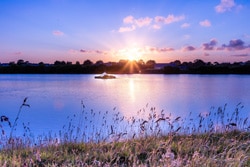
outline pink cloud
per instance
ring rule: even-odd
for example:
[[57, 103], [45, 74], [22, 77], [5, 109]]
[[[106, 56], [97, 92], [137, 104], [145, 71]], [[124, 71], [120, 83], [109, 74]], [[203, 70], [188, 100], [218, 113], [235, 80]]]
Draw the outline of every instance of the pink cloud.
[[134, 17], [130, 15], [130, 16], [125, 17], [123, 20], [124, 23], [127, 24], [132, 24], [134, 21]]
[[[123, 26], [119, 28], [118, 32], [128, 32], [136, 30], [136, 28], [139, 28], [149, 26], [152, 24], [153, 21], [153, 19], [155, 24], [151, 26], [153, 27], [151, 28], [158, 30], [156, 29], [161, 29], [161, 25], [159, 25], [160, 23], [167, 24], [171, 24], [171, 23], [180, 21], [186, 18], [185, 17], [184, 15], [179, 16], [175, 16], [171, 14], [166, 17], [160, 16], [156, 16], [154, 19], [149, 17], [142, 17], [137, 19], [135, 18], [131, 15], [128, 16], [123, 19], [123, 23], [126, 24], [130, 24], [130, 26]], [[187, 24], [186, 26], [188, 26]]]
[[181, 26], [181, 28], [186, 28], [190, 27], [190, 24], [188, 23], [183, 23]]
[[81, 49], [80, 52], [83, 53], [88, 53], [88, 51], [83, 49]]
[[141, 27], [150, 25], [150, 24], [152, 20], [151, 18], [147, 17], [143, 18], [140, 18], [135, 20], [135, 22], [138, 27]]
[[230, 40], [228, 45], [224, 44], [222, 45], [222, 49], [233, 50], [241, 50], [249, 48], [249, 46], [247, 46], [246, 47], [245, 42], [240, 39], [232, 39], [234, 40]]
[[14, 55], [21, 55], [23, 53], [19, 51], [20, 52], [14, 52]]
[[204, 27], [210, 27], [211, 26], [211, 22], [210, 21], [206, 19], [206, 20], [200, 22], [199, 24]]
[[119, 32], [123, 33], [124, 32], [128, 32], [133, 31], [137, 28], [133, 25], [129, 27], [120, 27], [118, 31]]
[[211, 39], [210, 42], [206, 43], [203, 43], [202, 45], [202, 49], [205, 50], [214, 50], [216, 45], [218, 44], [216, 43], [218, 43], [216, 39]]
[[223, 13], [229, 11], [230, 11], [235, 8], [238, 10], [240, 10], [242, 7], [242, 5], [235, 5], [237, 4], [233, 1], [235, 0], [221, 0], [220, 4], [215, 7], [215, 11], [218, 13]]
[[81, 49], [80, 52], [86, 54], [84, 53], [89, 54], [107, 54], [103, 51], [99, 50], [89, 50]]
[[153, 24], [153, 29], [159, 30], [160, 28], [161, 30], [161, 26], [156, 24], [154, 26]]
[[171, 23], [180, 21], [185, 19], [185, 16], [183, 15], [179, 16], [175, 16], [172, 14], [171, 14], [166, 17], [160, 16], [156, 16], [155, 18], [155, 22], [158, 23], [171, 24]]
[[77, 54], [79, 52], [77, 50], [71, 49], [67, 52], [70, 54]]
[[95, 50], [95, 53], [99, 54], [103, 54], [103, 51], [97, 50]]
[[196, 48], [192, 46], [187, 46], [181, 49], [184, 51], [192, 51], [196, 50]]
[[158, 50], [158, 51], [163, 52], [175, 51], [174, 50], [173, 48], [161, 48], [159, 49]]
[[63, 36], [64, 34], [62, 31], [56, 30], [51, 33], [55, 36]]
[[248, 57], [250, 55], [246, 53], [247, 54], [238, 54], [232, 55], [230, 56], [239, 57]]
[[157, 23], [161, 23], [162, 22], [163, 23], [165, 19], [163, 16], [156, 16], [155, 19], [156, 24]]
[[210, 56], [210, 54], [208, 53], [204, 53], [203, 56]]
[[151, 47], [147, 47], [144, 49], [150, 52], [159, 52], [157, 53], [167, 52], [174, 51], [174, 49], [172, 48], [167, 47], [163, 48]]

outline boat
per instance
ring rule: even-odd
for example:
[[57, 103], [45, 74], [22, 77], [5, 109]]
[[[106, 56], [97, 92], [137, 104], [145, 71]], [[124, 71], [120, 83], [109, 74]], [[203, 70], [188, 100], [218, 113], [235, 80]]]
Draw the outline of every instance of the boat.
[[113, 75], [111, 75], [104, 73], [104, 74], [99, 76], [95, 76], [95, 79], [113, 79], [117, 78]]

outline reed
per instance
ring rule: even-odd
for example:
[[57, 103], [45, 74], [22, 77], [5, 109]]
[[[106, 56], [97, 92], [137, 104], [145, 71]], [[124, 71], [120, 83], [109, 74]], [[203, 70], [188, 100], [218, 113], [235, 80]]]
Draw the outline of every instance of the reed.
[[[1, 147], [0, 158], [0, 165], [4, 166], [250, 166], [250, 126], [248, 117], [242, 117], [241, 113], [244, 108], [243, 104], [239, 103], [230, 115], [228, 111], [227, 104], [219, 108], [212, 107], [208, 113], [201, 113], [197, 116], [190, 112], [189, 116], [185, 118], [171, 114], [166, 114], [163, 110], [159, 111], [154, 107], [150, 107], [147, 105], [137, 112], [137, 117], [133, 116], [128, 118], [122, 115], [115, 106], [111, 111], [101, 111], [97, 112], [87, 108], [82, 102], [82, 110], [76, 115], [68, 116], [68, 121], [58, 133], [52, 133], [41, 135], [36, 138], [35, 143], [27, 142], [23, 146], [24, 141], [20, 142], [20, 140], [29, 140], [26, 138], [17, 138], [14, 140], [19, 147]], [[1, 119], [1, 123], [11, 124], [8, 118], [3, 116]], [[17, 118], [11, 127], [17, 126]], [[17, 115], [19, 117], [22, 107], [27, 105], [21, 106]], [[11, 134], [8, 138], [14, 138]], [[27, 129], [26, 123], [23, 127]], [[26, 104], [26, 99], [22, 104]]]

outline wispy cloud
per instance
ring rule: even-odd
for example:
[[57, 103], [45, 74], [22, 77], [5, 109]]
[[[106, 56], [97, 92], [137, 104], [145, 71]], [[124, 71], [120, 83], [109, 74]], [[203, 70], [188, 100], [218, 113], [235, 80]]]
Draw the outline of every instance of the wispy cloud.
[[222, 45], [222, 49], [233, 50], [242, 50], [250, 47], [248, 46], [246, 46], [244, 41], [243, 41], [240, 39], [232, 39], [234, 40], [230, 40], [228, 45], [224, 44]]
[[140, 28], [145, 26], [149, 26], [151, 24], [152, 20], [152, 18], [147, 17], [135, 19], [137, 18], [135, 18], [131, 15], [128, 16], [123, 19], [123, 23], [127, 25], [125, 26], [123, 26], [119, 28], [118, 32], [122, 33], [125, 32], [130, 32], [136, 30], [136, 28]]
[[221, 0], [220, 4], [216, 6], [215, 7], [215, 11], [218, 13], [223, 13], [228, 11], [232, 11], [230, 10], [235, 9], [240, 10], [242, 7], [242, 5], [238, 5], [233, 1], [235, 0]]
[[90, 50], [80, 49], [80, 52], [84, 54], [106, 54], [106, 52], [105, 51], [97, 50]]
[[215, 48], [217, 44], [218, 43], [216, 39], [211, 39], [210, 42], [206, 43], [203, 43], [202, 45], [202, 49], [205, 50], [213, 50], [217, 49]]
[[204, 27], [210, 27], [211, 26], [211, 22], [210, 21], [206, 19], [207, 20], [201, 21], [200, 20], [199, 24]]
[[51, 33], [55, 36], [63, 36], [65, 34], [63, 32], [58, 30], [55, 30]]
[[183, 15], [179, 16], [175, 16], [172, 14], [171, 14], [166, 17], [160, 16], [156, 16], [154, 19], [156, 23], [160, 23], [169, 24], [180, 21], [185, 19], [185, 16]]
[[19, 51], [17, 52], [12, 53], [15, 55], [21, 55], [23, 53]]
[[79, 53], [79, 51], [74, 49], [72, 49], [68, 50], [68, 53], [71, 54], [75, 54]]
[[182, 51], [185, 51], [183, 52], [188, 51], [192, 51], [196, 50], [196, 48], [192, 46], [186, 46], [182, 48]]
[[121, 33], [126, 32], [134, 31], [136, 28], [133, 24], [132, 26], [120, 27], [118, 31], [119, 32]]
[[191, 37], [191, 35], [189, 34], [187, 34], [183, 36], [184, 41], [185, 40], [189, 40]]
[[131, 16], [128, 16], [123, 19], [123, 23], [128, 24], [132, 24], [134, 21], [134, 17], [130, 15]]
[[154, 24], [153, 26], [153, 30], [154, 29], [158, 30], [161, 29], [161, 26], [156, 24]]
[[232, 55], [230, 56], [239, 57], [246, 57], [250, 56], [250, 55], [246, 53], [247, 54], [238, 54]]
[[211, 55], [208, 53], [203, 53], [203, 56], [207, 56], [206, 57]]
[[[122, 23], [126, 25], [120, 27], [118, 31], [119, 32], [128, 32], [136, 30], [138, 28], [146, 27], [150, 26], [152, 28], [157, 30], [162, 28], [162, 25], [166, 24], [170, 24], [176, 22], [178, 22], [185, 19], [185, 17], [184, 15], [176, 16], [172, 14], [171, 14], [166, 17], [162, 16], [155, 16], [154, 18], [148, 17], [135, 18], [134, 16], [130, 15], [124, 18]], [[188, 26], [187, 24], [186, 26]]]
[[146, 17], [145, 18], [141, 18], [134, 20], [135, 24], [139, 27], [147, 26], [150, 25], [151, 21], [152, 23], [152, 18]]
[[154, 52], [158, 53], [169, 52], [173, 51], [176, 49], [169, 47], [162, 47], [164, 48], [152, 47], [148, 46], [144, 48], [145, 52], [148, 52], [146, 53], [150, 52]]
[[132, 16], [130, 16], [132, 15], [128, 16], [123, 19], [123, 23], [126, 24], [131, 24], [135, 26], [141, 27], [150, 25], [150, 24], [152, 20], [152, 18], [148, 17], [140, 18], [136, 19]]
[[181, 28], [186, 28], [190, 27], [190, 24], [188, 23], [183, 23], [181, 26]]

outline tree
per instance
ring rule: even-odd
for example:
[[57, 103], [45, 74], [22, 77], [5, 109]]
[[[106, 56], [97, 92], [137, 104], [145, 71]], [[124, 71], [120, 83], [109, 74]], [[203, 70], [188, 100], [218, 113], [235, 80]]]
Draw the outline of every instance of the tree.
[[101, 60], [97, 60], [99, 61], [96, 61], [95, 65], [100, 66], [98, 65], [103, 65], [105, 63]]
[[194, 67], [198, 67], [205, 66], [207, 64], [205, 62], [199, 59], [195, 59], [197, 60], [194, 60], [194, 64], [193, 65]]
[[17, 65], [23, 65], [24, 64], [24, 60], [20, 59], [17, 61]]
[[85, 66], [89, 66], [93, 65], [93, 62], [88, 59], [84, 61], [83, 65]]
[[154, 68], [156, 63], [155, 60], [149, 60], [146, 62], [146, 66], [149, 68]]
[[75, 64], [77, 65], [80, 65], [80, 62], [78, 61], [77, 60]]
[[141, 58], [138, 62], [139, 65], [145, 65], [145, 63]]

